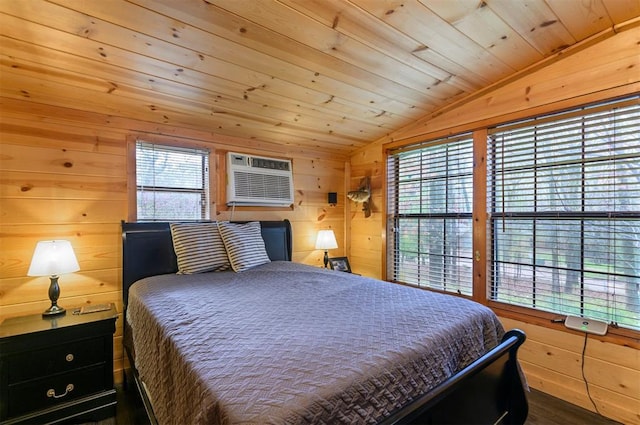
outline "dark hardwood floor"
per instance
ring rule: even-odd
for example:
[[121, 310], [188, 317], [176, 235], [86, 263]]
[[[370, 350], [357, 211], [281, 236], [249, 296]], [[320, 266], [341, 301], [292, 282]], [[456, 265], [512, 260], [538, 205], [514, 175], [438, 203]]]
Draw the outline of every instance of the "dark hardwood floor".
[[[613, 425], [618, 423], [582, 408], [563, 401], [559, 399], [536, 390], [532, 389], [529, 395], [529, 415], [525, 425], [567, 425], [571, 424], [592, 425]], [[122, 385], [117, 385], [118, 400], [116, 425], [149, 425], [141, 400], [134, 385], [125, 391]]]
[[150, 422], [147, 416], [141, 399], [134, 382], [131, 379], [126, 390], [123, 384], [116, 385], [117, 397], [117, 408], [116, 425], [150, 425]]
[[567, 425], [571, 424], [580, 425], [616, 425], [621, 423], [609, 419], [605, 417], [547, 394], [537, 390], [531, 389], [529, 396], [529, 414], [525, 425]]

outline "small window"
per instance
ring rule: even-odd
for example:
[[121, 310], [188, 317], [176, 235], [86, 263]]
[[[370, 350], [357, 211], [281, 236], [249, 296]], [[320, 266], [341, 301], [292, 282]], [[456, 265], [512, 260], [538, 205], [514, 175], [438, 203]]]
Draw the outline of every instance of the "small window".
[[209, 207], [209, 150], [188, 148], [149, 143], [138, 140], [136, 149], [137, 220], [142, 221], [171, 220], [206, 220], [210, 218]]

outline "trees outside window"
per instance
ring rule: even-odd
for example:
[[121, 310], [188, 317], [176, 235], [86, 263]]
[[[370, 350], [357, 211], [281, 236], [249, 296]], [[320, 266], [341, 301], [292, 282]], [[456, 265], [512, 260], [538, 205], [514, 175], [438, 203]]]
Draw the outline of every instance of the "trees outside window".
[[472, 238], [473, 144], [470, 133], [465, 135], [436, 141], [432, 144], [414, 149], [398, 151], [389, 156], [388, 167], [389, 187], [394, 187], [389, 193], [388, 204], [390, 208], [389, 224], [392, 234], [387, 238], [391, 259], [387, 279], [424, 287], [462, 294], [471, 295]]
[[490, 299], [556, 313], [589, 317], [640, 330], [640, 110], [636, 99], [591, 107], [504, 126], [491, 131], [488, 151], [488, 198], [490, 206], [493, 260], [491, 266]]
[[204, 220], [209, 219], [209, 154], [207, 150], [155, 144], [137, 141], [136, 149], [137, 219], [141, 221], [166, 220]]

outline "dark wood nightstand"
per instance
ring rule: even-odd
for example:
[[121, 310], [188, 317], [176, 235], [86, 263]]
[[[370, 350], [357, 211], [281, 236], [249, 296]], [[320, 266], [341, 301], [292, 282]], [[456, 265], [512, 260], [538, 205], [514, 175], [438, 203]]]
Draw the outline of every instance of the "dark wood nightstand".
[[6, 319], [0, 325], [0, 424], [29, 423], [81, 422], [102, 420], [116, 415], [116, 393], [113, 380], [113, 336], [117, 312], [112, 303], [110, 310], [74, 316], [71, 308], [63, 315], [45, 319], [41, 314]]

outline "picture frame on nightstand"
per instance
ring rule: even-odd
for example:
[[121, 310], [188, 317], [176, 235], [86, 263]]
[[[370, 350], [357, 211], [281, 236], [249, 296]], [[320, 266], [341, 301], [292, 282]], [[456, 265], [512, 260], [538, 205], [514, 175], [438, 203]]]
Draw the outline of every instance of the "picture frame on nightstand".
[[350, 273], [352, 273], [350, 265], [347, 257], [336, 257], [332, 258], [329, 258], [329, 264], [331, 269], [333, 270], [345, 272]]

